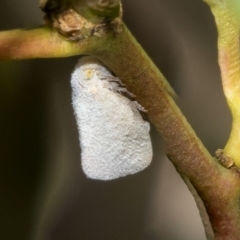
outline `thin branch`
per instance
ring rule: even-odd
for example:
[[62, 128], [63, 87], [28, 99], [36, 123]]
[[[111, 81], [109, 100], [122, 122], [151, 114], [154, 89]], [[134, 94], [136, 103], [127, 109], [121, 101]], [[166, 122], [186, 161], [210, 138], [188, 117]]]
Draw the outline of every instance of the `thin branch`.
[[0, 32], [0, 60], [5, 60], [41, 58], [53, 58], [66, 57], [81, 54], [86, 54], [90, 49], [94, 49], [98, 47], [102, 42], [101, 38], [92, 37], [87, 40], [83, 40], [78, 42], [72, 42], [68, 41], [56, 31], [50, 28], [46, 27], [43, 27], [31, 30], [26, 30], [20, 29]]
[[92, 50], [103, 44], [104, 40], [108, 33], [117, 33], [122, 31], [122, 12], [120, 0], [40, 0], [40, 7], [47, 13], [46, 22], [50, 27], [44, 26], [38, 29], [26, 30], [21, 29], [9, 31], [0, 32], [0, 60], [21, 59], [39, 58], [60, 57], [64, 57], [87, 53], [90, 48]]

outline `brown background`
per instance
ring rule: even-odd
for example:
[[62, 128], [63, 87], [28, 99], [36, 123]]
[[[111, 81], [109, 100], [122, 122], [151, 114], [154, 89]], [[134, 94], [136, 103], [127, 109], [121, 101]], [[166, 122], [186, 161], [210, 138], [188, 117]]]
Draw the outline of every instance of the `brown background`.
[[[77, 131], [71, 105], [71, 95], [69, 83], [70, 74], [78, 58], [77, 56], [65, 59], [30, 60], [0, 63], [0, 192], [0, 239], [71, 240], [182, 240], [190, 239], [199, 240], [206, 239], [199, 215], [192, 197], [172, 165], [164, 155], [164, 143], [152, 126], [152, 135], [154, 151], [153, 163], [144, 171], [135, 175], [109, 182], [89, 180], [84, 176], [79, 163], [80, 152]], [[218, 148], [223, 147], [229, 134], [231, 118], [222, 93], [219, 70], [217, 63], [216, 32], [214, 21], [208, 6], [202, 0], [169, 0], [131, 1], [123, 0], [124, 19], [138, 40], [167, 78], [179, 96], [177, 101], [181, 109], [202, 141], [212, 154]], [[0, 1], [0, 30], [16, 28], [33, 27], [42, 23], [42, 14], [38, 7], [38, 1], [20, 0]]]

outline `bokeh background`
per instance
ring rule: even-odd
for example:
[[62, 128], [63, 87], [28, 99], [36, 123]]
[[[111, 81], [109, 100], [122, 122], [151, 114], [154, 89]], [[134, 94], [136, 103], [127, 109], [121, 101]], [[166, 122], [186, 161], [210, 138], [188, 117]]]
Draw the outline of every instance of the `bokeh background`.
[[[190, 240], [206, 240], [199, 214], [192, 196], [171, 163], [165, 156], [164, 143], [153, 127], [151, 131], [154, 151], [153, 162], [147, 169], [135, 175], [108, 182], [90, 180], [85, 177], [80, 167], [80, 152], [77, 130], [71, 104], [70, 74], [79, 57], [73, 57], [62, 59], [42, 59], [6, 62], [0, 62], [0, 213], [0, 239], [35, 240]], [[228, 137], [231, 123], [231, 117], [222, 92], [219, 69], [217, 62], [217, 35], [213, 17], [207, 5], [201, 0], [145, 0], [131, 1], [123, 0], [125, 22], [156, 64], [161, 70], [178, 94], [177, 103], [200, 138], [212, 154], [219, 148], [223, 147]], [[43, 14], [38, 7], [38, 0], [0, 1], [0, 29], [31, 28], [42, 24]]]

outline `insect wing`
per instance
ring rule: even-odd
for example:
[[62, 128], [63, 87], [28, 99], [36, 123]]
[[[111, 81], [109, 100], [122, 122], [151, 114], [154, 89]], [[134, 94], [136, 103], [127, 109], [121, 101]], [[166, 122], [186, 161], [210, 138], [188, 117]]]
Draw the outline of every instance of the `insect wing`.
[[138, 172], [144, 169], [150, 164], [152, 157], [152, 149], [149, 131], [150, 127], [148, 122], [144, 121], [135, 104], [126, 97], [111, 90], [103, 86], [101, 79], [95, 74], [93, 78], [92, 84], [88, 82], [87, 88], [82, 87], [78, 93], [73, 95], [73, 105], [78, 126], [80, 139], [82, 167], [84, 172], [88, 177], [93, 179], [108, 180], [114, 179]]

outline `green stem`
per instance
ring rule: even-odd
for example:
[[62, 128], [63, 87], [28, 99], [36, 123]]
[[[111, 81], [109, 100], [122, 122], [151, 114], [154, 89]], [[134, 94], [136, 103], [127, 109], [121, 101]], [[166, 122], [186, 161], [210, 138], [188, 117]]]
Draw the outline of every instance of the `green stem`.
[[[223, 88], [228, 104], [232, 114], [233, 119], [231, 133], [228, 141], [224, 149], [225, 154], [231, 157], [237, 166], [240, 166], [240, 153], [239, 149], [240, 145], [240, 81], [240, 47], [239, 42], [240, 22], [237, 16], [235, 11], [233, 11], [233, 0], [215, 1], [215, 4], [210, 4], [213, 15], [214, 15], [218, 31], [218, 37], [219, 63], [221, 72]], [[213, 1], [208, 0], [207, 3], [211, 2]]]
[[35, 29], [28, 30], [20, 29], [0, 32], [0, 60], [17, 60], [37, 58], [53, 58], [66, 57], [75, 55], [84, 54], [91, 49], [95, 49], [101, 46], [103, 41], [101, 38], [93, 37], [88, 39], [84, 39], [78, 42], [72, 42], [68, 41], [56, 31], [48, 27], [45, 26]]
[[89, 53], [99, 58], [127, 85], [128, 89], [136, 95], [137, 100], [148, 112], [149, 118], [165, 140], [167, 148], [167, 154], [181, 175], [191, 183], [203, 201], [207, 211], [215, 235], [215, 239], [237, 239], [240, 231], [240, 214], [238, 201], [239, 197], [240, 188], [238, 175], [234, 169], [229, 170], [222, 167], [211, 157], [198, 138], [176, 105], [172, 98], [172, 91], [166, 80], [133, 37], [126, 27], [117, 37], [107, 38], [106, 43], [100, 48]]

